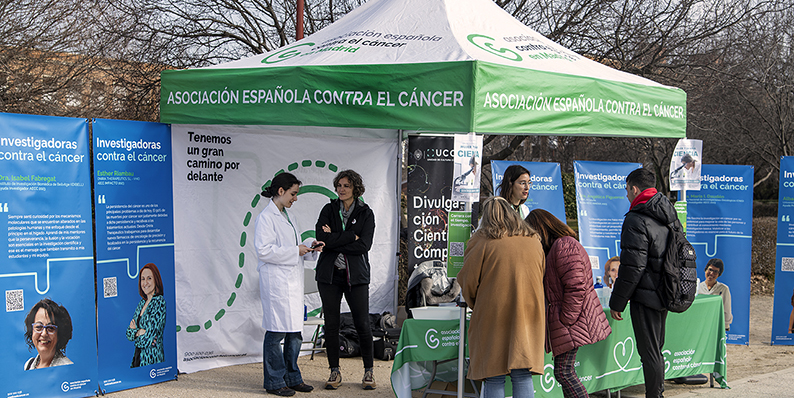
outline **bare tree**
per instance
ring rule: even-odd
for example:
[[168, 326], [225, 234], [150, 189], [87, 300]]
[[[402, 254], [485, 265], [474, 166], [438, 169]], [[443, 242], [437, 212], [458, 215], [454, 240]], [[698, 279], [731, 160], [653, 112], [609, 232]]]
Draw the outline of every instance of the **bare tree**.
[[78, 116], [71, 111], [76, 107], [84, 106], [84, 91], [91, 88], [85, 86], [83, 78], [96, 67], [97, 60], [91, 56], [98, 52], [93, 35], [95, 30], [85, 18], [90, 12], [91, 2], [48, 0], [41, 1], [21, 0], [0, 0], [0, 62], [0, 112], [35, 113], [50, 115]]
[[[766, 14], [777, 6], [775, 1], [737, 2], [726, 0], [642, 0], [638, 1], [588, 0], [494, 0], [502, 7], [523, 22], [553, 40], [581, 54], [620, 70], [645, 77], [662, 83], [681, 87], [687, 90], [699, 88], [693, 84], [698, 71], [711, 65], [714, 53], [728, 51], [733, 45], [721, 39], [740, 29], [744, 24]], [[668, 191], [669, 159], [677, 140], [644, 138], [632, 139], [616, 139], [585, 137], [557, 137], [548, 148], [557, 158], [553, 159], [569, 166], [575, 160], [593, 160], [638, 162], [655, 170], [662, 191]], [[486, 147], [485, 154], [495, 158], [512, 156], [509, 147], [522, 148], [522, 144], [494, 148]], [[688, 137], [700, 138], [699, 132], [689, 126]], [[690, 95], [690, 108], [693, 101]]]
[[769, 182], [776, 188], [780, 157], [794, 155], [794, 83], [794, 52], [791, 47], [794, 36], [794, 11], [789, 4], [782, 3], [776, 7], [743, 22], [739, 27], [720, 38], [721, 50], [709, 57], [710, 63], [696, 71], [698, 76], [690, 83], [697, 102], [690, 107], [690, 124], [696, 136], [703, 138], [709, 145], [703, 150], [710, 162], [751, 164], [755, 166], [755, 186]]
[[[159, 61], [179, 68], [202, 66], [239, 59], [243, 57], [264, 53], [284, 46], [295, 40], [296, 5], [294, 0], [122, 0], [114, 2], [115, 14], [126, 18], [121, 25], [106, 25], [111, 32], [138, 46], [147, 47], [150, 42], [167, 43], [167, 51], [161, 51]], [[337, 1], [333, 3], [334, 9], [329, 9], [330, 2], [306, 1], [304, 34], [310, 35], [324, 27], [364, 2], [359, 0]]]

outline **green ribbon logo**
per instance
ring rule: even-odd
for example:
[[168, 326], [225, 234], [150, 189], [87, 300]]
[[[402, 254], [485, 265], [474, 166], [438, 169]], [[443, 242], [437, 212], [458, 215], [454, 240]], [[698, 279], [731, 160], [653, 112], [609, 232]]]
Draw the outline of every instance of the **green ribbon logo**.
[[298, 56], [302, 54], [300, 47], [309, 46], [309, 48], [313, 47], [315, 43], [305, 43], [286, 48], [276, 52], [262, 59], [260, 63], [272, 64], [284, 61]]
[[506, 48], [495, 48], [494, 43], [493, 43], [495, 39], [491, 37], [479, 34], [471, 34], [466, 37], [472, 44], [485, 51], [511, 61], [520, 62], [523, 58], [516, 52]]

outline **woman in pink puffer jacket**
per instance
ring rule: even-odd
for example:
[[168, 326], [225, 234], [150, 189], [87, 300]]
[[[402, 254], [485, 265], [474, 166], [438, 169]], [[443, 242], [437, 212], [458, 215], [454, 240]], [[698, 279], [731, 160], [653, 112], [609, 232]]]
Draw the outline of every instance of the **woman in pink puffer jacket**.
[[603, 340], [612, 332], [594, 288], [591, 266], [587, 252], [576, 239], [576, 233], [569, 227], [547, 211], [540, 209], [531, 210], [526, 220], [539, 234], [543, 248], [546, 253], [546, 269], [544, 279], [544, 287], [547, 304], [546, 315], [547, 328], [546, 339], [546, 350], [554, 355], [554, 376], [561, 386], [565, 397], [588, 397], [587, 392], [576, 374], [574, 367], [576, 353], [579, 347]]

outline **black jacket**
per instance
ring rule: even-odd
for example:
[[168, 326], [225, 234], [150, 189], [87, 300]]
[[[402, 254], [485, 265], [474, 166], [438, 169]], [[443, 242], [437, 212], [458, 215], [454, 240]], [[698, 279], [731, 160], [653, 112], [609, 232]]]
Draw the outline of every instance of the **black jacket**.
[[[370, 266], [368, 258], [368, 252], [371, 248], [374, 234], [375, 224], [374, 214], [367, 204], [357, 198], [354, 207], [343, 230], [339, 199], [333, 199], [322, 209], [315, 227], [316, 239], [325, 243], [325, 245], [317, 263], [316, 274], [316, 281], [331, 285], [335, 267], [334, 262], [340, 253], [346, 256], [347, 262], [348, 285], [368, 284], [370, 280]], [[328, 233], [323, 231], [322, 226], [328, 224], [332, 232]]]
[[672, 222], [679, 223], [675, 209], [671, 202], [661, 193], [657, 193], [645, 203], [638, 204], [627, 213], [622, 227], [620, 263], [617, 279], [614, 284], [609, 306], [613, 311], [623, 312], [629, 299], [656, 310], [664, 309], [657, 291], [660, 285], [667, 242], [669, 232], [666, 226]]

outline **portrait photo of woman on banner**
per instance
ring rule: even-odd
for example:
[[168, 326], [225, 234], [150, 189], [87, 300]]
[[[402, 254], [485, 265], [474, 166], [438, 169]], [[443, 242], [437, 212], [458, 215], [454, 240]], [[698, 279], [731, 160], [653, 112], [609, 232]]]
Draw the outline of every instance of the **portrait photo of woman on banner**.
[[36, 356], [25, 361], [24, 370], [42, 369], [43, 368], [74, 364], [65, 354], [66, 347], [72, 336], [72, 320], [66, 308], [46, 297], [33, 306], [25, 319], [26, 332], [25, 339], [30, 349], [35, 348], [37, 352]]
[[163, 341], [163, 334], [166, 318], [166, 303], [163, 294], [163, 285], [160, 273], [156, 265], [148, 262], [141, 270], [139, 276], [138, 291], [141, 299], [136, 307], [133, 317], [126, 331], [126, 338], [134, 343], [134, 352], [130, 367], [135, 368], [165, 361]]

